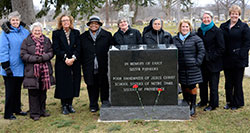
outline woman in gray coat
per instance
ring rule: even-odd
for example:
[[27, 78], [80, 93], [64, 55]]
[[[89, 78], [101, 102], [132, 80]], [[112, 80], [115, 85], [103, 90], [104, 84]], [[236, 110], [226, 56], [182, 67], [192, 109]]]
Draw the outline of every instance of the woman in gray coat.
[[205, 51], [203, 43], [200, 37], [198, 37], [193, 31], [192, 33], [192, 28], [191, 23], [187, 20], [182, 20], [180, 23], [178, 28], [179, 30], [178, 34], [173, 39], [174, 44], [177, 46], [178, 50], [178, 62], [179, 68], [178, 72], [179, 76], [179, 82], [181, 85], [182, 90], [184, 99], [186, 101], [190, 104], [190, 114], [191, 116], [195, 114], [196, 97], [197, 93], [197, 89], [196, 84], [201, 83], [202, 81], [202, 76], [200, 68], [200, 66], [202, 63], [203, 58], [205, 54]]
[[21, 48], [21, 57], [25, 65], [24, 75], [24, 79], [23, 84], [24, 88], [28, 88], [30, 114], [30, 116], [34, 121], [39, 120], [40, 116], [45, 117], [49, 116], [45, 109], [46, 103], [46, 93], [47, 91], [54, 82], [52, 66], [50, 61], [53, 57], [53, 51], [51, 43], [49, 38], [42, 34], [42, 24], [38, 22], [37, 22], [31, 25], [31, 27], [32, 34], [30, 34], [23, 42]]

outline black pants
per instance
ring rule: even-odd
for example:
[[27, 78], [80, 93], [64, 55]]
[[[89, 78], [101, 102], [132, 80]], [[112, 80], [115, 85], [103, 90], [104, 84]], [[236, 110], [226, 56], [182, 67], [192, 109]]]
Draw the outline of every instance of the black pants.
[[219, 84], [220, 72], [211, 72], [208, 70], [202, 70], [203, 82], [199, 84], [200, 92], [201, 105], [202, 104], [207, 104], [208, 102], [208, 85], [210, 89], [210, 98], [209, 105], [213, 107], [218, 107], [219, 105], [218, 87]]
[[237, 107], [244, 106], [244, 97], [242, 84], [244, 75], [245, 68], [233, 68], [231, 69], [226, 69], [224, 70], [225, 78], [225, 82], [226, 100], [227, 104], [229, 104], [231, 106]]
[[11, 77], [3, 76], [4, 80], [5, 88], [5, 107], [4, 118], [8, 119], [14, 113], [22, 112], [21, 111], [21, 86], [23, 81], [23, 77]]
[[72, 105], [73, 101], [73, 98], [63, 98], [65, 99], [61, 99], [61, 102], [62, 106], [71, 105]]
[[102, 76], [99, 74], [94, 74], [94, 85], [89, 85], [87, 86], [88, 92], [90, 103], [90, 108], [98, 108], [98, 105], [99, 93], [100, 91], [101, 98], [101, 102], [106, 101], [109, 99], [109, 90], [108, 77], [106, 76]]
[[32, 118], [36, 117], [40, 117], [40, 116], [45, 114], [46, 110], [46, 101], [47, 97], [46, 92], [47, 92], [46, 90], [34, 89], [29, 89], [28, 91], [29, 99], [29, 103], [30, 117]]

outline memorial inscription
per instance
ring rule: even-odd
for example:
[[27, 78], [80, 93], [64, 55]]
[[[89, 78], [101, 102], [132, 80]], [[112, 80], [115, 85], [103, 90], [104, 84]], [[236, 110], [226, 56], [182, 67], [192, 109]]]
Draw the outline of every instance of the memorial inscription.
[[[143, 105], [155, 105], [155, 101], [158, 94], [157, 90], [162, 88], [162, 92], [158, 100], [157, 105], [177, 105], [178, 102], [177, 97], [177, 49], [151, 49], [147, 50], [135, 50], [113, 51], [109, 51], [109, 77], [111, 98], [111, 102], [112, 106], [141, 106], [136, 90], [139, 94]], [[138, 85], [137, 89], [133, 88], [133, 85]]]

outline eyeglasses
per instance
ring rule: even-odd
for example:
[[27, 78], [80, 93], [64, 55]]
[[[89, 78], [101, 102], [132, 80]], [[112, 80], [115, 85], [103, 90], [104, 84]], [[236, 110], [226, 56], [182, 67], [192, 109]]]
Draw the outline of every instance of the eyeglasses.
[[64, 19], [66, 20], [61, 20], [61, 22], [67, 22], [71, 20], [68, 19]]

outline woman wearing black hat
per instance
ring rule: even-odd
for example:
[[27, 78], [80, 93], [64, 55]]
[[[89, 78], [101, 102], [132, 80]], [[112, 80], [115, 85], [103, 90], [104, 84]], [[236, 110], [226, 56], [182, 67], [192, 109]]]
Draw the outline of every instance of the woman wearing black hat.
[[80, 32], [77, 30], [73, 28], [73, 23], [74, 21], [72, 16], [64, 15], [63, 15], [59, 17], [57, 30], [53, 31], [52, 37], [54, 54], [56, 55], [55, 69], [56, 85], [55, 94], [55, 98], [61, 99], [62, 109], [62, 113], [65, 114], [74, 113], [75, 111], [72, 106], [73, 98], [79, 96], [81, 77], [81, 71], [79, 58], [80, 54], [80, 50], [79, 37]]
[[91, 112], [95, 112], [99, 110], [98, 100], [99, 98], [99, 92], [101, 96], [102, 107], [106, 107], [110, 106], [109, 99], [109, 87], [107, 74], [108, 70], [108, 52], [109, 48], [113, 43], [112, 37], [111, 33], [101, 28], [102, 24], [99, 17], [97, 16], [91, 16], [89, 21], [86, 26], [89, 26], [89, 30], [84, 32], [80, 37], [81, 49], [81, 59], [85, 82], [86, 82], [89, 96], [90, 104], [90, 110]]

